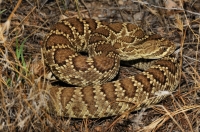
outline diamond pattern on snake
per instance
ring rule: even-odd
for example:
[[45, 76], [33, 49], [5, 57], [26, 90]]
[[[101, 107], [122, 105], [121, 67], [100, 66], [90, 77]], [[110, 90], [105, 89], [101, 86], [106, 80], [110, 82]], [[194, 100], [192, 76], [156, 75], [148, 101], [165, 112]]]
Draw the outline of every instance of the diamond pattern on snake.
[[[76, 118], [100, 118], [123, 114], [126, 111], [134, 111], [146, 106], [157, 103], [165, 98], [167, 95], [156, 96], [158, 91], [165, 91], [173, 92], [178, 85], [180, 76], [178, 60], [174, 56], [175, 47], [174, 43], [156, 34], [147, 35], [141, 28], [134, 24], [125, 22], [123, 23], [118, 22], [112, 23], [103, 22], [88, 18], [70, 18], [59, 21], [51, 28], [50, 32], [46, 37], [44, 41], [43, 51], [46, 65], [50, 68], [51, 72], [60, 80], [69, 84], [77, 86], [75, 87], [52, 86], [48, 88], [49, 92], [49, 97], [47, 111], [55, 115]], [[139, 59], [151, 59], [156, 60], [147, 68], [142, 72], [133, 76], [119, 80], [113, 81], [111, 80], [117, 75], [120, 65], [120, 61], [133, 61]], [[138, 66], [142, 68], [144, 64], [138, 64]], [[81, 55], [86, 52], [88, 56]]]

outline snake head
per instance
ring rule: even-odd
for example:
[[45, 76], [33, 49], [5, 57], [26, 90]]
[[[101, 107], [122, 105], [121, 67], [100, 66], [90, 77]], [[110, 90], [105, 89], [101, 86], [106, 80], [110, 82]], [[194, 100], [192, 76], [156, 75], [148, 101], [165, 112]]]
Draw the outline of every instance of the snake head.
[[157, 59], [162, 58], [171, 54], [175, 51], [175, 44], [172, 42], [166, 39], [162, 38], [163, 39], [156, 39], [144, 41], [145, 42], [135, 45], [125, 45], [123, 49], [122, 48], [117, 50], [119, 53], [121, 61], [122, 60], [126, 60], [124, 61], [139, 59], [141, 58], [146, 59]]
[[175, 44], [172, 42], [168, 40], [163, 38], [164, 39], [158, 40], [151, 40], [147, 41], [142, 44], [144, 49], [143, 54], [145, 55], [141, 58], [148, 59], [157, 59], [162, 58], [171, 54], [175, 51]]

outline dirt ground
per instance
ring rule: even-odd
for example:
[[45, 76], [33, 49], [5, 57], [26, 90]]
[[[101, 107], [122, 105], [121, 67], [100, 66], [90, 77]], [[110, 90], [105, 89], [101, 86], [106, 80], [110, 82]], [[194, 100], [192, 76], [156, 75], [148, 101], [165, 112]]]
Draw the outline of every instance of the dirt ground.
[[[200, 132], [200, 58], [200, 1], [198, 0], [95, 0], [41, 0], [0, 0], [0, 69], [0, 131], [27, 131], [29, 132], [34, 131], [90, 132], [148, 132], [152, 131], [165, 132]], [[174, 42], [177, 47], [176, 53], [179, 54], [182, 67], [182, 72], [179, 85], [174, 93], [158, 104], [145, 109], [129, 113], [126, 117], [118, 116], [99, 119], [72, 119], [65, 117], [58, 117], [47, 113], [44, 108], [47, 99], [42, 88], [45, 83], [44, 79], [40, 76], [34, 75], [44, 71], [35, 65], [43, 60], [42, 56], [41, 49], [45, 36], [49, 31], [51, 26], [61, 19], [70, 17], [79, 17], [92, 18], [103, 21], [112, 22], [129, 22], [137, 24], [147, 32], [154, 32]], [[122, 78], [130, 76], [134, 74], [135, 68], [122, 66], [117, 77]]]

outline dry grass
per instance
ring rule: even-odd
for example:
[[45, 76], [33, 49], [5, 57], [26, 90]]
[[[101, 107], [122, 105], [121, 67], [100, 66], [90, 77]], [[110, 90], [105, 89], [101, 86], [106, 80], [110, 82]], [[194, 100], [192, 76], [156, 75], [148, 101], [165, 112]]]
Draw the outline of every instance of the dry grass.
[[[21, 2], [20, 0], [14, 2], [11, 0], [0, 1], [0, 16], [1, 20], [0, 31], [0, 107], [0, 131], [82, 131], [86, 132], [93, 131], [99, 132], [104, 131], [110, 131], [114, 132], [127, 131], [189, 131], [200, 132], [200, 58], [199, 60], [200, 53], [199, 49], [200, 41], [200, 3], [196, 0], [189, 1], [185, 0], [166, 0], [165, 3], [160, 1], [156, 3], [147, 1], [135, 0], [121, 0], [109, 1], [103, 0], [99, 1], [85, 0], [76, 0], [69, 3], [60, 0], [46, 3], [42, 1], [26, 0], [21, 3], [18, 8], [17, 3]], [[45, 112], [44, 108], [48, 97], [44, 95], [46, 83], [42, 77], [43, 69], [36, 64], [43, 61], [41, 50], [41, 44], [51, 25], [64, 15], [70, 17], [74, 16], [91, 17], [101, 20], [112, 21], [126, 21], [136, 23], [141, 26], [147, 31], [152, 31], [172, 40], [177, 45], [179, 54], [182, 61], [182, 76], [180, 80], [180, 84], [175, 93], [157, 105], [152, 106], [150, 109], [143, 109], [125, 116], [104, 118], [105, 119], [85, 120], [79, 120], [60, 117], [56, 117]], [[131, 68], [123, 67], [120, 70], [120, 77], [128, 76], [132, 70]], [[32, 73], [36, 73], [42, 76], [37, 76]]]

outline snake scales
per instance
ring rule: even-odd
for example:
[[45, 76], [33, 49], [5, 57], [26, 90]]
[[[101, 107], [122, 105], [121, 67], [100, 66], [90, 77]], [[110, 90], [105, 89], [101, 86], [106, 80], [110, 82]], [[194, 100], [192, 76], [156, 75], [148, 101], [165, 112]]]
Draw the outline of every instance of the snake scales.
[[[177, 87], [180, 74], [177, 60], [172, 53], [174, 52], [175, 46], [172, 42], [155, 34], [151, 35], [146, 35], [142, 29], [135, 25], [130, 23], [112, 23], [102, 22], [88, 18], [85, 19], [71, 18], [60, 21], [52, 27], [50, 32], [45, 38], [43, 50], [46, 64], [48, 65], [55, 76], [66, 83], [75, 85], [78, 87], [71, 87], [51, 86], [49, 89], [50, 100], [48, 102], [48, 111], [59, 116], [63, 116], [75, 118], [98, 118], [111, 116], [121, 114], [126, 111], [132, 111], [140, 109], [142, 107], [157, 103], [166, 97], [167, 95], [158, 96], [157, 92], [166, 90], [172, 92]], [[108, 82], [114, 78], [118, 72], [120, 60], [126, 61], [140, 59], [157, 59], [148, 69], [134, 76], [119, 80]]]

